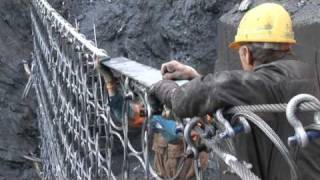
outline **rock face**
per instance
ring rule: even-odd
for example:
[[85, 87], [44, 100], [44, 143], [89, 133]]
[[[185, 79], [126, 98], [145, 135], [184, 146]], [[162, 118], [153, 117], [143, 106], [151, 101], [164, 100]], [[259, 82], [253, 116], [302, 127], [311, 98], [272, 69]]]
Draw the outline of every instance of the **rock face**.
[[93, 29], [94, 23], [96, 27], [98, 46], [105, 49], [112, 57], [119, 56], [124, 56], [137, 61], [159, 68], [162, 63], [171, 59], [176, 59], [193, 66], [202, 73], [213, 72], [214, 64], [216, 57], [216, 50], [218, 42], [216, 41], [217, 33], [218, 20], [221, 15], [231, 9], [238, 0], [223, 1], [225, 0], [200, 0], [196, 1], [192, 0], [163, 0], [165, 1], [151, 0], [127, 1], [128, 0], [105, 1], [93, 1], [83, 0], [70, 2], [72, 8], [70, 10], [70, 22], [74, 22], [76, 18], [80, 23], [80, 30], [88, 37], [93, 40]]
[[35, 152], [38, 146], [37, 141], [37, 131], [36, 116], [34, 110], [35, 105], [34, 100], [30, 98], [23, 102], [21, 96], [25, 85], [27, 81], [27, 77], [23, 69], [21, 62], [21, 60], [30, 58], [30, 53], [32, 49], [31, 42], [31, 34], [28, 8], [29, 0], [11, 0], [9, 1], [0, 1], [0, 8], [0, 80], [0, 164], [0, 179], [36, 179], [36, 175], [33, 169], [33, 164], [22, 157], [24, 155], [28, 155]]

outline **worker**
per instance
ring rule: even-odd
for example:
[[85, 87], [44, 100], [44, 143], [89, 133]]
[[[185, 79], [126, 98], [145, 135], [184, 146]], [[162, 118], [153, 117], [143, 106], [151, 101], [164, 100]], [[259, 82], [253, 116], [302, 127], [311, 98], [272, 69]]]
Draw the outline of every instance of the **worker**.
[[[183, 118], [187, 117], [202, 116], [215, 112], [218, 108], [226, 108], [239, 105], [286, 103], [294, 96], [301, 93], [315, 94], [314, 72], [313, 67], [297, 59], [291, 52], [291, 46], [296, 43], [292, 26], [292, 22], [289, 14], [281, 5], [274, 3], [263, 3], [248, 11], [243, 17], [238, 27], [234, 42], [229, 45], [229, 47], [238, 51], [242, 70], [223, 71], [205, 75], [200, 75], [196, 70], [189, 66], [182, 64], [177, 61], [171, 61], [162, 65], [161, 70], [164, 79], [153, 85], [149, 93], [155, 97], [162, 103], [169, 107], [176, 116]], [[236, 138], [236, 147], [240, 159], [245, 160], [253, 165], [252, 171], [261, 178], [265, 180], [277, 180], [290, 179], [290, 175], [289, 168], [280, 153], [267, 137], [253, 125], [251, 134], [242, 137]], [[299, 171], [299, 177], [310, 180], [320, 178], [320, 141], [316, 141], [304, 148], [294, 151], [293, 155], [296, 161]], [[288, 137], [294, 134], [293, 128], [288, 123], [284, 113], [282, 114], [259, 114], [275, 131], [285, 143]], [[192, 80], [187, 83], [179, 87], [173, 80], [186, 79]], [[313, 121], [309, 116], [302, 114], [301, 118], [306, 125]]]
[[[194, 162], [192, 157], [187, 157], [184, 153], [184, 144], [182, 136], [182, 127], [178, 125], [175, 121], [171, 119], [164, 113], [163, 115], [156, 115], [152, 116], [150, 126], [153, 132], [152, 149], [154, 151], [153, 166], [158, 176], [166, 179], [170, 179], [174, 177], [177, 179], [190, 180], [195, 178]], [[128, 127], [131, 129], [140, 129], [146, 117], [141, 112], [145, 111], [141, 101], [135, 98], [125, 103], [125, 99], [123, 93], [123, 91], [119, 85], [116, 78], [114, 77], [109, 69], [103, 66], [99, 66], [99, 68], [102, 73], [105, 83], [105, 89], [108, 94], [108, 99], [107, 103], [110, 108], [110, 116], [114, 122], [118, 124], [122, 123], [124, 119], [123, 114], [126, 113], [128, 122]], [[201, 166], [204, 170], [207, 166], [208, 153], [203, 151], [199, 155]], [[135, 136], [130, 138], [136, 138]]]
[[[154, 167], [158, 176], [166, 179], [170, 179], [174, 177], [178, 177], [175, 179], [179, 179], [188, 180], [195, 179], [195, 173], [194, 162], [192, 156], [185, 154], [184, 140], [181, 135], [182, 127], [179, 127], [178, 123], [172, 119], [168, 119], [162, 116], [158, 115], [154, 115], [151, 120], [151, 126], [154, 131], [152, 143], [152, 149], [155, 155], [154, 158]], [[204, 151], [199, 152], [200, 166], [203, 171], [208, 167], [208, 153]], [[195, 132], [191, 134], [195, 142], [199, 142], [199, 139], [197, 138]]]

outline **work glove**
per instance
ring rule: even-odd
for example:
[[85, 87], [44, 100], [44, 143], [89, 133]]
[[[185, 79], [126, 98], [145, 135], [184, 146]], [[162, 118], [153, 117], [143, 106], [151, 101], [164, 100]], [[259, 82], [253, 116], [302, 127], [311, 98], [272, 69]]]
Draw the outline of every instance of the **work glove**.
[[151, 128], [157, 132], [158, 132], [165, 138], [168, 143], [172, 143], [178, 141], [180, 138], [179, 134], [177, 133], [182, 130], [178, 128], [176, 122], [172, 120], [166, 119], [159, 115], [153, 115], [151, 119]]
[[122, 111], [124, 102], [124, 98], [120, 93], [116, 93], [114, 96], [110, 96], [110, 100], [108, 105], [110, 106], [111, 115], [112, 119], [113, 119], [120, 123], [122, 120]]
[[[120, 92], [115, 92], [117, 93], [113, 96], [110, 96], [109, 98], [110, 100], [108, 104], [110, 108], [111, 113], [111, 117], [118, 122], [122, 122], [122, 116], [124, 104], [125, 99], [124, 98], [121, 94]], [[134, 115], [134, 110], [131, 108], [133, 108], [132, 104], [128, 104], [126, 107], [127, 115], [128, 113], [129, 120], [133, 119], [135, 114]]]
[[163, 104], [164, 104], [169, 108], [173, 107], [172, 106], [171, 99], [174, 92], [179, 86], [173, 81], [169, 80], [162, 80], [152, 85], [152, 86], [149, 91], [149, 96], [153, 96]]
[[170, 80], [191, 80], [195, 78], [195, 77], [199, 77], [200, 75], [195, 69], [189, 66], [183, 64], [175, 60], [172, 60], [172, 61], [162, 64], [161, 69], [161, 74], [163, 75], [163, 79]]

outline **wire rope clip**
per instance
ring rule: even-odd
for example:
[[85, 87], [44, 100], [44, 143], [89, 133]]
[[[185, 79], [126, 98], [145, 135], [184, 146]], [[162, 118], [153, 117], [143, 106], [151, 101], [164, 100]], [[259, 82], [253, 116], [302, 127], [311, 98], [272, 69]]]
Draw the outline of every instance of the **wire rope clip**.
[[[294, 97], [288, 102], [286, 110], [286, 114], [288, 121], [293, 128], [294, 128], [295, 134], [292, 136], [288, 137], [288, 145], [290, 146], [297, 145], [303, 147], [305, 147], [310, 141], [315, 139], [319, 137], [319, 133], [320, 131], [310, 131], [306, 132], [300, 120], [298, 119], [297, 114], [298, 108], [301, 103], [310, 102], [317, 103], [315, 104], [320, 104], [320, 101], [315, 97], [311, 95], [307, 94], [299, 94]], [[316, 118], [314, 120], [317, 125], [317, 121], [318, 122]]]
[[187, 149], [186, 152], [188, 157], [194, 157], [192, 158], [197, 159], [199, 155], [198, 149], [195, 146], [192, 140], [191, 133], [191, 132], [197, 125], [200, 121], [200, 118], [192, 118], [187, 124], [184, 130], [184, 138], [187, 145]]
[[[306, 131], [306, 134], [309, 142], [311, 142], [319, 138], [320, 138], [320, 131], [314, 130], [309, 130], [311, 131]], [[299, 143], [299, 137], [294, 135], [295, 136], [292, 136], [288, 137], [288, 142], [289, 146], [299, 145], [300, 141]]]
[[[249, 133], [251, 130], [251, 128], [248, 122], [244, 117], [240, 117], [236, 120], [238, 120], [238, 122], [234, 123], [233, 127], [228, 120], [224, 118], [222, 111], [222, 109], [218, 109], [216, 113], [216, 117], [218, 121], [219, 122], [224, 126], [225, 130], [221, 133], [219, 134], [219, 138], [224, 139], [231, 138], [238, 134], [243, 133]], [[235, 119], [232, 119], [233, 122], [235, 122]]]
[[229, 137], [233, 137], [235, 136], [235, 132], [233, 128], [228, 120], [224, 118], [223, 114], [223, 110], [222, 109], [218, 109], [215, 114], [217, 116], [215, 116], [217, 121], [223, 126], [224, 130], [222, 133], [222, 136]]

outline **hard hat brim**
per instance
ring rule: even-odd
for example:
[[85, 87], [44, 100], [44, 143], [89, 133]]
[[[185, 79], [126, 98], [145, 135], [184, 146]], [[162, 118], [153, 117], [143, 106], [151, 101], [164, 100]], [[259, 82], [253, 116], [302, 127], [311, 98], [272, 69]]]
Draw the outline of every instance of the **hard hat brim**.
[[241, 45], [240, 44], [239, 42], [234, 42], [230, 43], [228, 47], [232, 49], [239, 49]]
[[265, 42], [274, 43], [284, 43], [292, 45], [296, 44], [296, 41], [294, 40], [290, 41], [289, 43], [289, 41], [287, 42], [279, 41], [281, 42], [266, 41], [255, 41], [239, 42], [234, 42], [230, 43], [228, 47], [232, 49], [235, 49], [236, 50], [240, 48], [241, 46], [241, 44], [246, 43], [258, 42], [267, 43]]

